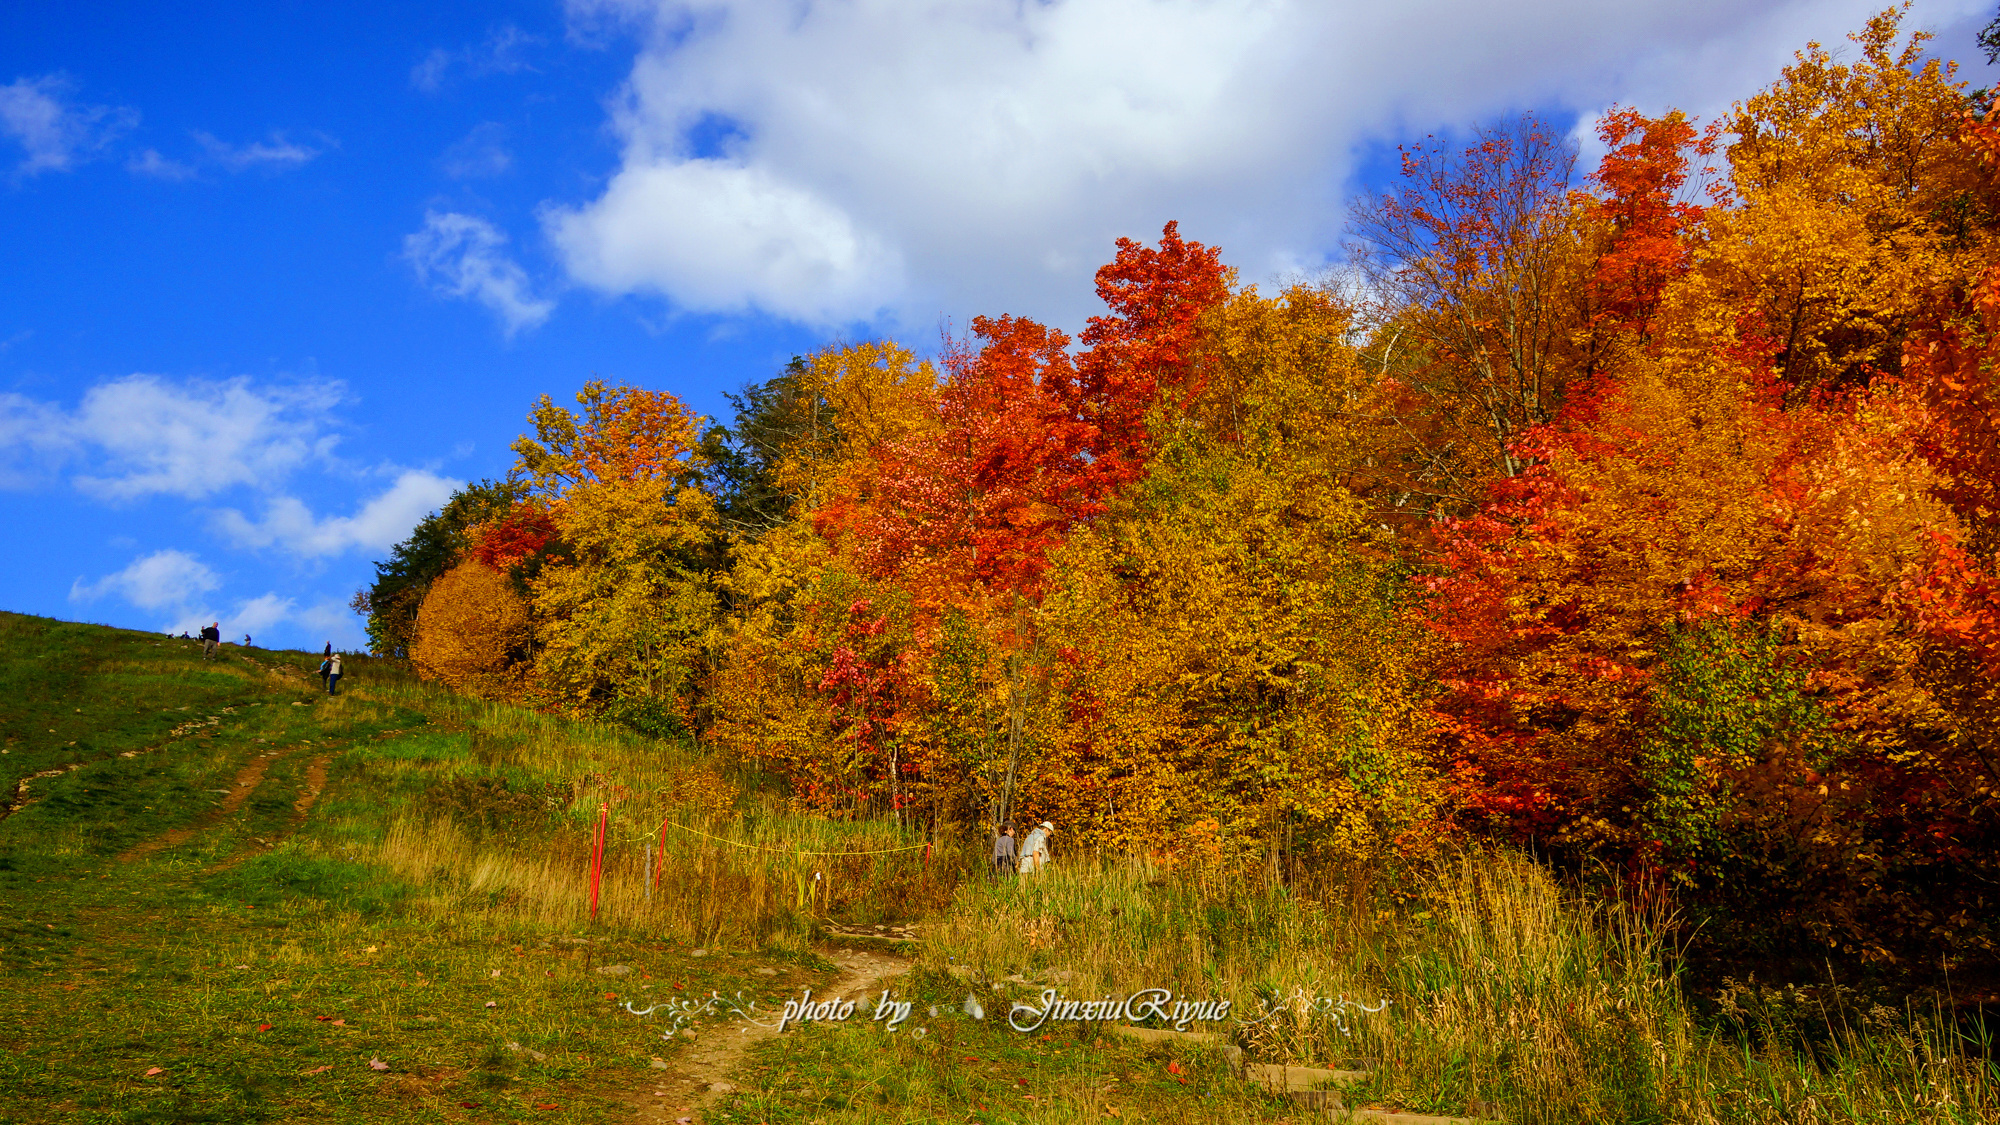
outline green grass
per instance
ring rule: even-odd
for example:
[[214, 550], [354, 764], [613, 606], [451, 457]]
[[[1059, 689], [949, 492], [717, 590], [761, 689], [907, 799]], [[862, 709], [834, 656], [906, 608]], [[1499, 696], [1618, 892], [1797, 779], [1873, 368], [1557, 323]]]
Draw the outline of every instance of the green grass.
[[918, 1005], [910, 1021], [894, 1033], [858, 1016], [844, 1024], [808, 1024], [761, 1047], [745, 1077], [745, 1090], [718, 1104], [715, 1120], [776, 1125], [863, 1125], [876, 1122], [972, 1122], [1001, 1125], [1053, 1122], [1277, 1122], [1300, 1117], [1300, 1108], [1244, 1082], [1216, 1051], [1150, 1047], [1086, 1025], [1068, 1024], [1035, 1034], [1018, 1034], [999, 1023], [1003, 1009], [987, 1005], [985, 1020], [972, 1020], [961, 1011], [967, 990], [933, 980], [910, 993]]
[[[646, 895], [638, 841], [671, 817], [677, 824], [706, 808], [715, 835], [755, 843], [787, 836], [787, 813], [731, 820], [726, 809], [676, 802], [686, 779], [704, 771], [698, 752], [625, 733], [446, 695], [414, 682], [389, 663], [350, 660], [340, 697], [326, 698], [312, 674], [317, 658], [225, 646], [223, 660], [204, 663], [198, 645], [0, 613], [0, 792], [41, 771], [77, 768], [29, 782], [27, 803], [0, 822], [0, 1120], [21, 1122], [628, 1120], [619, 1099], [682, 1047], [621, 1007], [628, 999], [743, 992], [747, 998], [824, 985], [833, 967], [803, 951], [816, 915], [829, 905], [766, 895], [764, 909], [748, 909], [736, 883], [790, 884], [796, 848], [775, 854], [710, 843], [669, 856], [702, 868], [701, 879]], [[602, 916], [590, 923], [584, 875], [588, 835], [601, 803], [615, 806]], [[891, 827], [812, 825], [816, 845], [905, 844]], [[847, 906], [869, 901], [869, 886], [909, 886], [911, 862], [850, 873]], [[514, 883], [480, 883], [469, 869], [514, 866]], [[326, 787], [302, 817], [297, 809], [316, 765]], [[221, 808], [247, 767], [262, 764], [233, 809]], [[419, 844], [449, 841], [418, 871]]]

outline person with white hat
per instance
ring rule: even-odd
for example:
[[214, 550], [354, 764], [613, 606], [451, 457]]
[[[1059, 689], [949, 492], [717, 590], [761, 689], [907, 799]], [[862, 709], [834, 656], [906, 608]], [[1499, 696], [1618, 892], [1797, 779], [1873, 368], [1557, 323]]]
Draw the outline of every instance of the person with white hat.
[[1053, 823], [1044, 821], [1034, 828], [1022, 844], [1019, 862], [1019, 872], [1023, 875], [1038, 872], [1047, 866], [1051, 858], [1047, 842], [1054, 831]]

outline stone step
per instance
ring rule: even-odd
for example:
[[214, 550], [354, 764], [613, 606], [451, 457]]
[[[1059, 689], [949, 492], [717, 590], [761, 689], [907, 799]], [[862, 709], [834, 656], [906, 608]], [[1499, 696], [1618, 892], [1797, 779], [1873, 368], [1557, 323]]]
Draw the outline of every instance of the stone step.
[[[1218, 1047], [1246, 1077], [1304, 1107], [1345, 1110], [1339, 1090], [1326, 1088], [1367, 1079], [1369, 1072], [1269, 1063], [1244, 1063], [1241, 1049], [1213, 1032], [1185, 1032], [1112, 1024], [1112, 1032], [1150, 1044], [1179, 1043], [1194, 1047]], [[1351, 1120], [1375, 1125], [1498, 1125], [1494, 1119], [1453, 1117], [1360, 1108], [1352, 1110]]]
[[1367, 1122], [1373, 1125], [1496, 1125], [1491, 1122], [1481, 1119], [1450, 1117], [1431, 1115], [1393, 1112], [1369, 1109], [1358, 1109], [1353, 1112], [1352, 1120], [1356, 1122]]
[[1110, 1029], [1114, 1032], [1149, 1044], [1168, 1043], [1182, 1043], [1190, 1046], [1205, 1048], [1210, 1047], [1219, 1048], [1232, 1065], [1239, 1068], [1243, 1067], [1243, 1053], [1241, 1048], [1224, 1040], [1221, 1036], [1210, 1032], [1179, 1032], [1168, 1029], [1157, 1029], [1138, 1027], [1125, 1024], [1111, 1024]]
[[1366, 1071], [1338, 1070], [1296, 1065], [1264, 1063], [1251, 1063], [1241, 1067], [1246, 1077], [1279, 1093], [1292, 1093], [1318, 1090], [1330, 1084], [1363, 1081], [1369, 1076]]

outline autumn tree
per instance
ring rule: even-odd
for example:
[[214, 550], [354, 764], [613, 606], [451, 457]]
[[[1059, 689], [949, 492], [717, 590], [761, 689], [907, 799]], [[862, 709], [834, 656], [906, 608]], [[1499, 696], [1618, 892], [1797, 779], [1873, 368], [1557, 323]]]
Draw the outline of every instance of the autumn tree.
[[715, 739], [787, 776], [799, 801], [822, 810], [852, 813], [906, 804], [914, 789], [903, 779], [924, 764], [900, 740], [907, 680], [898, 673], [894, 686], [865, 682], [899, 669], [914, 640], [905, 595], [863, 575], [819, 529], [824, 505], [865, 489], [879, 450], [930, 428], [936, 371], [900, 345], [877, 342], [831, 347], [794, 363], [778, 378], [747, 390], [728, 446], [740, 459], [731, 479], [750, 482], [733, 495], [764, 497], [764, 509], [787, 516], [759, 527], [739, 522], [731, 535], [732, 565], [722, 584], [732, 609], [714, 689]]
[[410, 660], [420, 675], [469, 694], [504, 697], [514, 694], [520, 678], [508, 673], [523, 657], [530, 638], [529, 608], [502, 573], [476, 559], [459, 563], [432, 582], [420, 607], [410, 648]]
[[1401, 186], [1358, 204], [1350, 224], [1371, 301], [1373, 357], [1381, 375], [1393, 378], [1385, 412], [1407, 439], [1399, 501], [1462, 508], [1486, 479], [1516, 475], [1527, 466], [1513, 446], [1520, 434], [1553, 418], [1577, 366], [1569, 359], [1576, 327], [1588, 319], [1588, 304], [1576, 282], [1583, 267], [1583, 249], [1571, 222], [1569, 191], [1575, 158], [1574, 146], [1544, 122], [1525, 116], [1509, 124], [1480, 127], [1463, 150], [1436, 138], [1402, 150]]
[[1736, 107], [1726, 125], [1736, 138], [1726, 151], [1733, 206], [1719, 212], [1706, 268], [1726, 288], [1725, 300], [1759, 321], [1776, 346], [1779, 371], [1798, 388], [1854, 386], [1898, 367], [1904, 323], [1936, 280], [1968, 281], [1988, 251], [1993, 220], [1991, 195], [1977, 191], [1976, 160], [1958, 139], [1967, 101], [1953, 64], [1924, 56], [1925, 32], [1901, 35], [1901, 10], [1890, 8], [1852, 37], [1860, 56], [1845, 64], [1815, 42], [1799, 53], [1778, 82]]
[[1599, 136], [1609, 150], [1587, 180], [1601, 194], [1581, 196], [1577, 201], [1580, 216], [1598, 240], [1589, 299], [1597, 318], [1611, 329], [1630, 332], [1645, 344], [1667, 286], [1685, 274], [1693, 262], [1696, 236], [1707, 209], [1685, 198], [1691, 158], [1708, 159], [1716, 150], [1718, 126], [1700, 131], [1678, 110], [1650, 120], [1630, 108], [1609, 112], [1599, 123]]
[[417, 615], [431, 584], [463, 558], [479, 528], [509, 512], [524, 493], [523, 487], [510, 482], [481, 481], [456, 491], [439, 511], [425, 516], [406, 539], [392, 547], [389, 557], [375, 564], [376, 576], [370, 587], [356, 598], [355, 608], [366, 617], [371, 651], [379, 655], [406, 657], [416, 630]]
[[700, 486], [703, 463], [697, 451], [701, 421], [669, 393], [591, 382], [578, 393], [581, 415], [557, 407], [545, 396], [531, 415], [536, 433], [515, 442], [517, 478], [524, 481], [560, 545], [530, 582], [536, 623], [536, 683], [551, 703], [564, 709], [608, 714], [657, 733], [690, 727], [720, 605], [702, 557], [716, 539], [714, 499]]
[[[1203, 360], [1201, 319], [1227, 298], [1234, 274], [1220, 263], [1220, 249], [1181, 238], [1176, 221], [1166, 223], [1156, 248], [1123, 237], [1117, 241], [1115, 258], [1096, 272], [1096, 292], [1110, 313], [1091, 317], [1081, 339], [1087, 350], [1078, 360], [1075, 391], [1078, 419], [1097, 431], [1089, 442], [1100, 472], [1111, 488], [1136, 478], [1153, 443], [1161, 437], [1148, 429], [1149, 414], [1163, 406], [1169, 418], [1184, 413], [1205, 391], [1209, 367]], [[1068, 388], [1057, 386], [1051, 388], [1062, 396]]]
[[1024, 800], [1092, 841], [1114, 846], [1183, 849], [1192, 833], [1226, 854], [1265, 852], [1350, 862], [1391, 852], [1432, 815], [1435, 797], [1424, 755], [1427, 726], [1417, 679], [1422, 639], [1398, 608], [1399, 578], [1362, 501], [1344, 486], [1364, 449], [1344, 408], [1371, 380], [1346, 338], [1352, 314], [1326, 293], [1297, 287], [1273, 299], [1245, 290], [1210, 312], [1198, 343], [1207, 385], [1187, 407], [1192, 417], [1229, 421], [1225, 433], [1198, 426], [1179, 430], [1154, 452], [1142, 482], [1105, 517], [1078, 531], [1055, 558], [1054, 591], [1038, 610], [1054, 659], [1049, 673], [1058, 713], [1024, 782]]

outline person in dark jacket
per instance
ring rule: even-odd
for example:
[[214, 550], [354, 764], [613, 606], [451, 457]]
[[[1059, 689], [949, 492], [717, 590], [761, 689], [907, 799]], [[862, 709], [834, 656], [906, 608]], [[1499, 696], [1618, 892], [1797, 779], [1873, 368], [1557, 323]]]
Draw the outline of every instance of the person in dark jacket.
[[201, 638], [203, 642], [204, 659], [213, 659], [219, 651], [220, 645], [220, 639], [219, 622], [215, 622], [201, 631]]
[[996, 877], [1012, 875], [1015, 871], [1016, 863], [1016, 844], [1011, 823], [1002, 823], [995, 839], [993, 858], [993, 866]]

